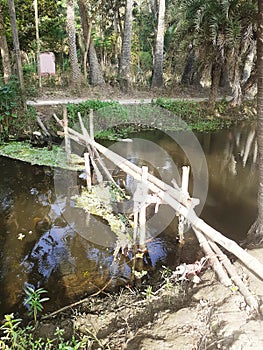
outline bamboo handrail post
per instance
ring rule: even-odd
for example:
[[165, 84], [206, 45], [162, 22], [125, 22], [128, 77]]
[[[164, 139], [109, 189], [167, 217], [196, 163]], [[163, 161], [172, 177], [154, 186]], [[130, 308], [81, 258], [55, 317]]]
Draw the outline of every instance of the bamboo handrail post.
[[71, 148], [70, 141], [69, 133], [68, 128], [68, 123], [67, 110], [66, 105], [63, 105], [63, 127], [64, 131], [65, 147], [67, 163], [70, 163]]
[[86, 176], [87, 188], [89, 192], [91, 189], [91, 175], [90, 160], [89, 153], [84, 153], [85, 166], [86, 172]]
[[92, 143], [94, 140], [94, 118], [93, 109], [90, 109], [89, 118], [90, 135], [90, 136]]
[[142, 191], [142, 196], [140, 204], [139, 219], [139, 246], [141, 251], [144, 251], [146, 247], [146, 209], [147, 205], [146, 203], [148, 192], [147, 182], [148, 174], [148, 167], [143, 165], [142, 170], [141, 181], [141, 185], [147, 188]]

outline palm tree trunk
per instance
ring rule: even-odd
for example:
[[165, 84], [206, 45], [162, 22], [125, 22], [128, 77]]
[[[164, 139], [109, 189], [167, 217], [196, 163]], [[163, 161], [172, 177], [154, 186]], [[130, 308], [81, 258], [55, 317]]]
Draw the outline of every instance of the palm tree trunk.
[[7, 84], [12, 74], [11, 67], [9, 52], [6, 38], [2, 10], [2, 6], [0, 6], [0, 48], [2, 60], [3, 71], [4, 79], [4, 83]]
[[76, 43], [75, 17], [74, 2], [74, 0], [67, 0], [66, 4], [67, 6], [67, 32], [68, 38], [69, 52], [69, 56], [71, 68], [71, 81], [73, 86], [80, 85], [81, 83], [81, 72], [79, 67], [77, 54]]
[[259, 245], [263, 243], [263, 0], [258, 0], [258, 18], [257, 41], [257, 73], [258, 77], [257, 84], [257, 133], [258, 155], [258, 168], [259, 172], [258, 183], [258, 215], [257, 219], [250, 229], [248, 233], [248, 238], [247, 243], [251, 246]]
[[85, 81], [87, 78], [87, 60], [90, 42], [91, 32], [92, 26], [89, 22], [89, 21], [86, 4], [85, 0], [78, 0], [78, 4], [81, 21], [83, 35], [84, 43], [83, 65], [83, 69], [84, 77]]
[[105, 81], [102, 72], [100, 68], [100, 64], [99, 64], [96, 52], [94, 45], [93, 39], [91, 37], [90, 41], [89, 50], [89, 56], [90, 76], [90, 81], [91, 85], [104, 85], [105, 83]]
[[242, 102], [242, 97], [241, 82], [241, 78], [240, 74], [238, 57], [236, 57], [234, 68], [234, 78], [232, 90], [233, 98], [231, 102], [231, 105], [234, 106], [240, 105]]
[[220, 81], [221, 71], [221, 65], [219, 62], [215, 61], [212, 65], [211, 74], [211, 80], [212, 80], [211, 84], [209, 100], [209, 104], [211, 109], [214, 109], [216, 100], [218, 94], [218, 90]]
[[123, 36], [121, 53], [119, 69], [119, 78], [120, 88], [124, 91], [128, 91], [130, 86], [130, 63], [131, 49], [132, 27], [132, 18], [133, 0], [126, 0], [126, 7], [125, 16], [124, 31]]
[[15, 9], [14, 0], [8, 0], [8, 4], [12, 33], [13, 42], [15, 57], [17, 69], [17, 73], [21, 92], [21, 97], [24, 108], [26, 109], [26, 108], [25, 87], [23, 74], [21, 57], [20, 46], [19, 42], [17, 26], [16, 21], [16, 14]]
[[152, 85], [151, 83], [152, 88], [159, 88], [163, 87], [164, 82], [163, 79], [163, 57], [164, 41], [165, 19], [165, 0], [159, 0], [158, 22], [157, 29], [156, 42], [154, 60], [153, 68]]

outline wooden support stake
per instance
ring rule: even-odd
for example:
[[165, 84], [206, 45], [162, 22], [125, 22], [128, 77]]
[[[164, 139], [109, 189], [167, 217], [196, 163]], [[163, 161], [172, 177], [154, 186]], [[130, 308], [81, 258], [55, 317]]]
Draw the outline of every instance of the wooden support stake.
[[189, 181], [190, 167], [188, 166], [183, 166], [182, 169], [182, 185], [181, 189], [183, 193], [183, 194], [187, 195], [189, 194], [188, 189]]
[[141, 183], [140, 185], [142, 186], [141, 197], [140, 207], [139, 216], [139, 244], [140, 250], [144, 251], [146, 247], [146, 212], [147, 204], [146, 204], [148, 192], [147, 182], [148, 174], [148, 167], [143, 165], [142, 170]]
[[94, 140], [94, 118], [93, 109], [90, 109], [89, 118], [90, 135], [90, 136], [92, 143]]
[[[188, 197], [189, 196], [188, 187], [189, 181], [190, 167], [188, 166], [183, 166], [182, 169], [182, 181], [181, 192], [184, 197]], [[180, 215], [179, 214], [178, 221], [178, 227], [179, 239], [179, 243], [182, 244], [184, 243], [184, 234], [185, 224], [185, 220], [184, 216]]]
[[91, 189], [91, 173], [90, 162], [89, 153], [84, 153], [85, 167], [86, 172], [87, 188], [90, 192]]
[[64, 133], [65, 143], [65, 147], [67, 163], [70, 163], [71, 148], [70, 141], [69, 133], [68, 129], [68, 125], [67, 110], [66, 105], [63, 105], [63, 125]]
[[134, 217], [134, 222], [133, 237], [133, 244], [136, 244], [137, 240], [138, 232], [138, 219], [139, 215], [138, 208], [137, 209], [134, 205], [134, 209], [133, 213]]

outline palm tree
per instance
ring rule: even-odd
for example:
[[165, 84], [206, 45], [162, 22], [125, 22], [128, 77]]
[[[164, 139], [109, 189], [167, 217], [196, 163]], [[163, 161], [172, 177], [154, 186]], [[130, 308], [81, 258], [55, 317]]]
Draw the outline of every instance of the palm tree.
[[68, 0], [66, 1], [67, 9], [67, 32], [68, 38], [69, 52], [69, 56], [71, 68], [71, 82], [73, 86], [82, 84], [81, 83], [82, 77], [78, 62], [76, 43], [75, 17], [74, 0]]
[[159, 88], [163, 87], [164, 82], [163, 81], [163, 59], [164, 41], [165, 19], [165, 0], [159, 0], [158, 19], [155, 50], [154, 59], [153, 69], [152, 84], [151, 83], [152, 88]]
[[247, 242], [254, 245], [263, 244], [263, 0], [258, 0], [258, 18], [257, 41], [257, 133], [258, 155], [258, 167], [259, 171], [258, 186], [258, 215], [257, 219], [250, 229], [248, 233], [248, 238]]
[[120, 87], [123, 91], [127, 91], [129, 90], [130, 80], [130, 63], [131, 49], [132, 27], [132, 18], [133, 0], [126, 0], [125, 16], [124, 31], [123, 35], [122, 44], [121, 54], [119, 68], [119, 79]]
[[9, 80], [12, 73], [11, 70], [11, 66], [9, 52], [6, 37], [5, 33], [5, 29], [3, 17], [3, 7], [1, 3], [0, 6], [0, 49], [1, 53], [3, 70], [4, 76], [4, 80], [5, 84], [7, 84]]
[[100, 66], [92, 37], [90, 39], [89, 50], [88, 54], [89, 56], [90, 76], [90, 81], [91, 85], [103, 85], [106, 83], [105, 82]]
[[9, 13], [10, 17], [11, 26], [12, 32], [13, 44], [16, 62], [17, 72], [18, 77], [20, 86], [22, 102], [23, 102], [24, 108], [26, 108], [25, 89], [23, 73], [22, 66], [21, 56], [19, 40], [16, 19], [16, 13], [15, 9], [14, 0], [8, 0]]
[[233, 104], [237, 104], [241, 102], [242, 95], [241, 86], [242, 65], [244, 65], [245, 58], [249, 51], [247, 49], [253, 40], [253, 35], [256, 7], [253, 0], [246, 0], [241, 2], [240, 0], [226, 0], [222, 1], [214, 0], [201, 0], [197, 1], [187, 0], [182, 0], [180, 3], [180, 12], [181, 22], [186, 35], [194, 44], [198, 51], [200, 61], [204, 67], [211, 66], [211, 80], [210, 103], [213, 108], [218, 91], [221, 73], [224, 66], [228, 63], [230, 74], [230, 80], [232, 84], [233, 96]]

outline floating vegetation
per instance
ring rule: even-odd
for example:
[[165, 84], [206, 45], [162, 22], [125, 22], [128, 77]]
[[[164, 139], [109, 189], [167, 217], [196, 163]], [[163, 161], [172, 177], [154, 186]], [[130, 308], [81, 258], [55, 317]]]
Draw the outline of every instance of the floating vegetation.
[[27, 162], [33, 165], [56, 167], [72, 170], [83, 170], [84, 164], [81, 165], [80, 158], [76, 155], [72, 154], [72, 163], [68, 164], [66, 159], [66, 155], [64, 150], [61, 146], [53, 145], [51, 150], [47, 147], [40, 148], [32, 147], [30, 143], [26, 142], [11, 142], [0, 145], [0, 155], [5, 156], [10, 158]]
[[77, 207], [82, 207], [85, 211], [98, 216], [107, 221], [111, 229], [116, 235], [118, 238], [118, 243], [123, 247], [127, 246], [131, 246], [132, 242], [132, 229], [133, 223], [123, 214], [119, 214], [114, 212], [114, 208], [117, 204], [123, 200], [128, 198], [122, 190], [117, 187], [113, 184], [106, 183], [102, 183], [97, 185], [94, 185], [90, 191], [86, 190], [82, 191], [81, 195], [72, 197], [75, 201]]

